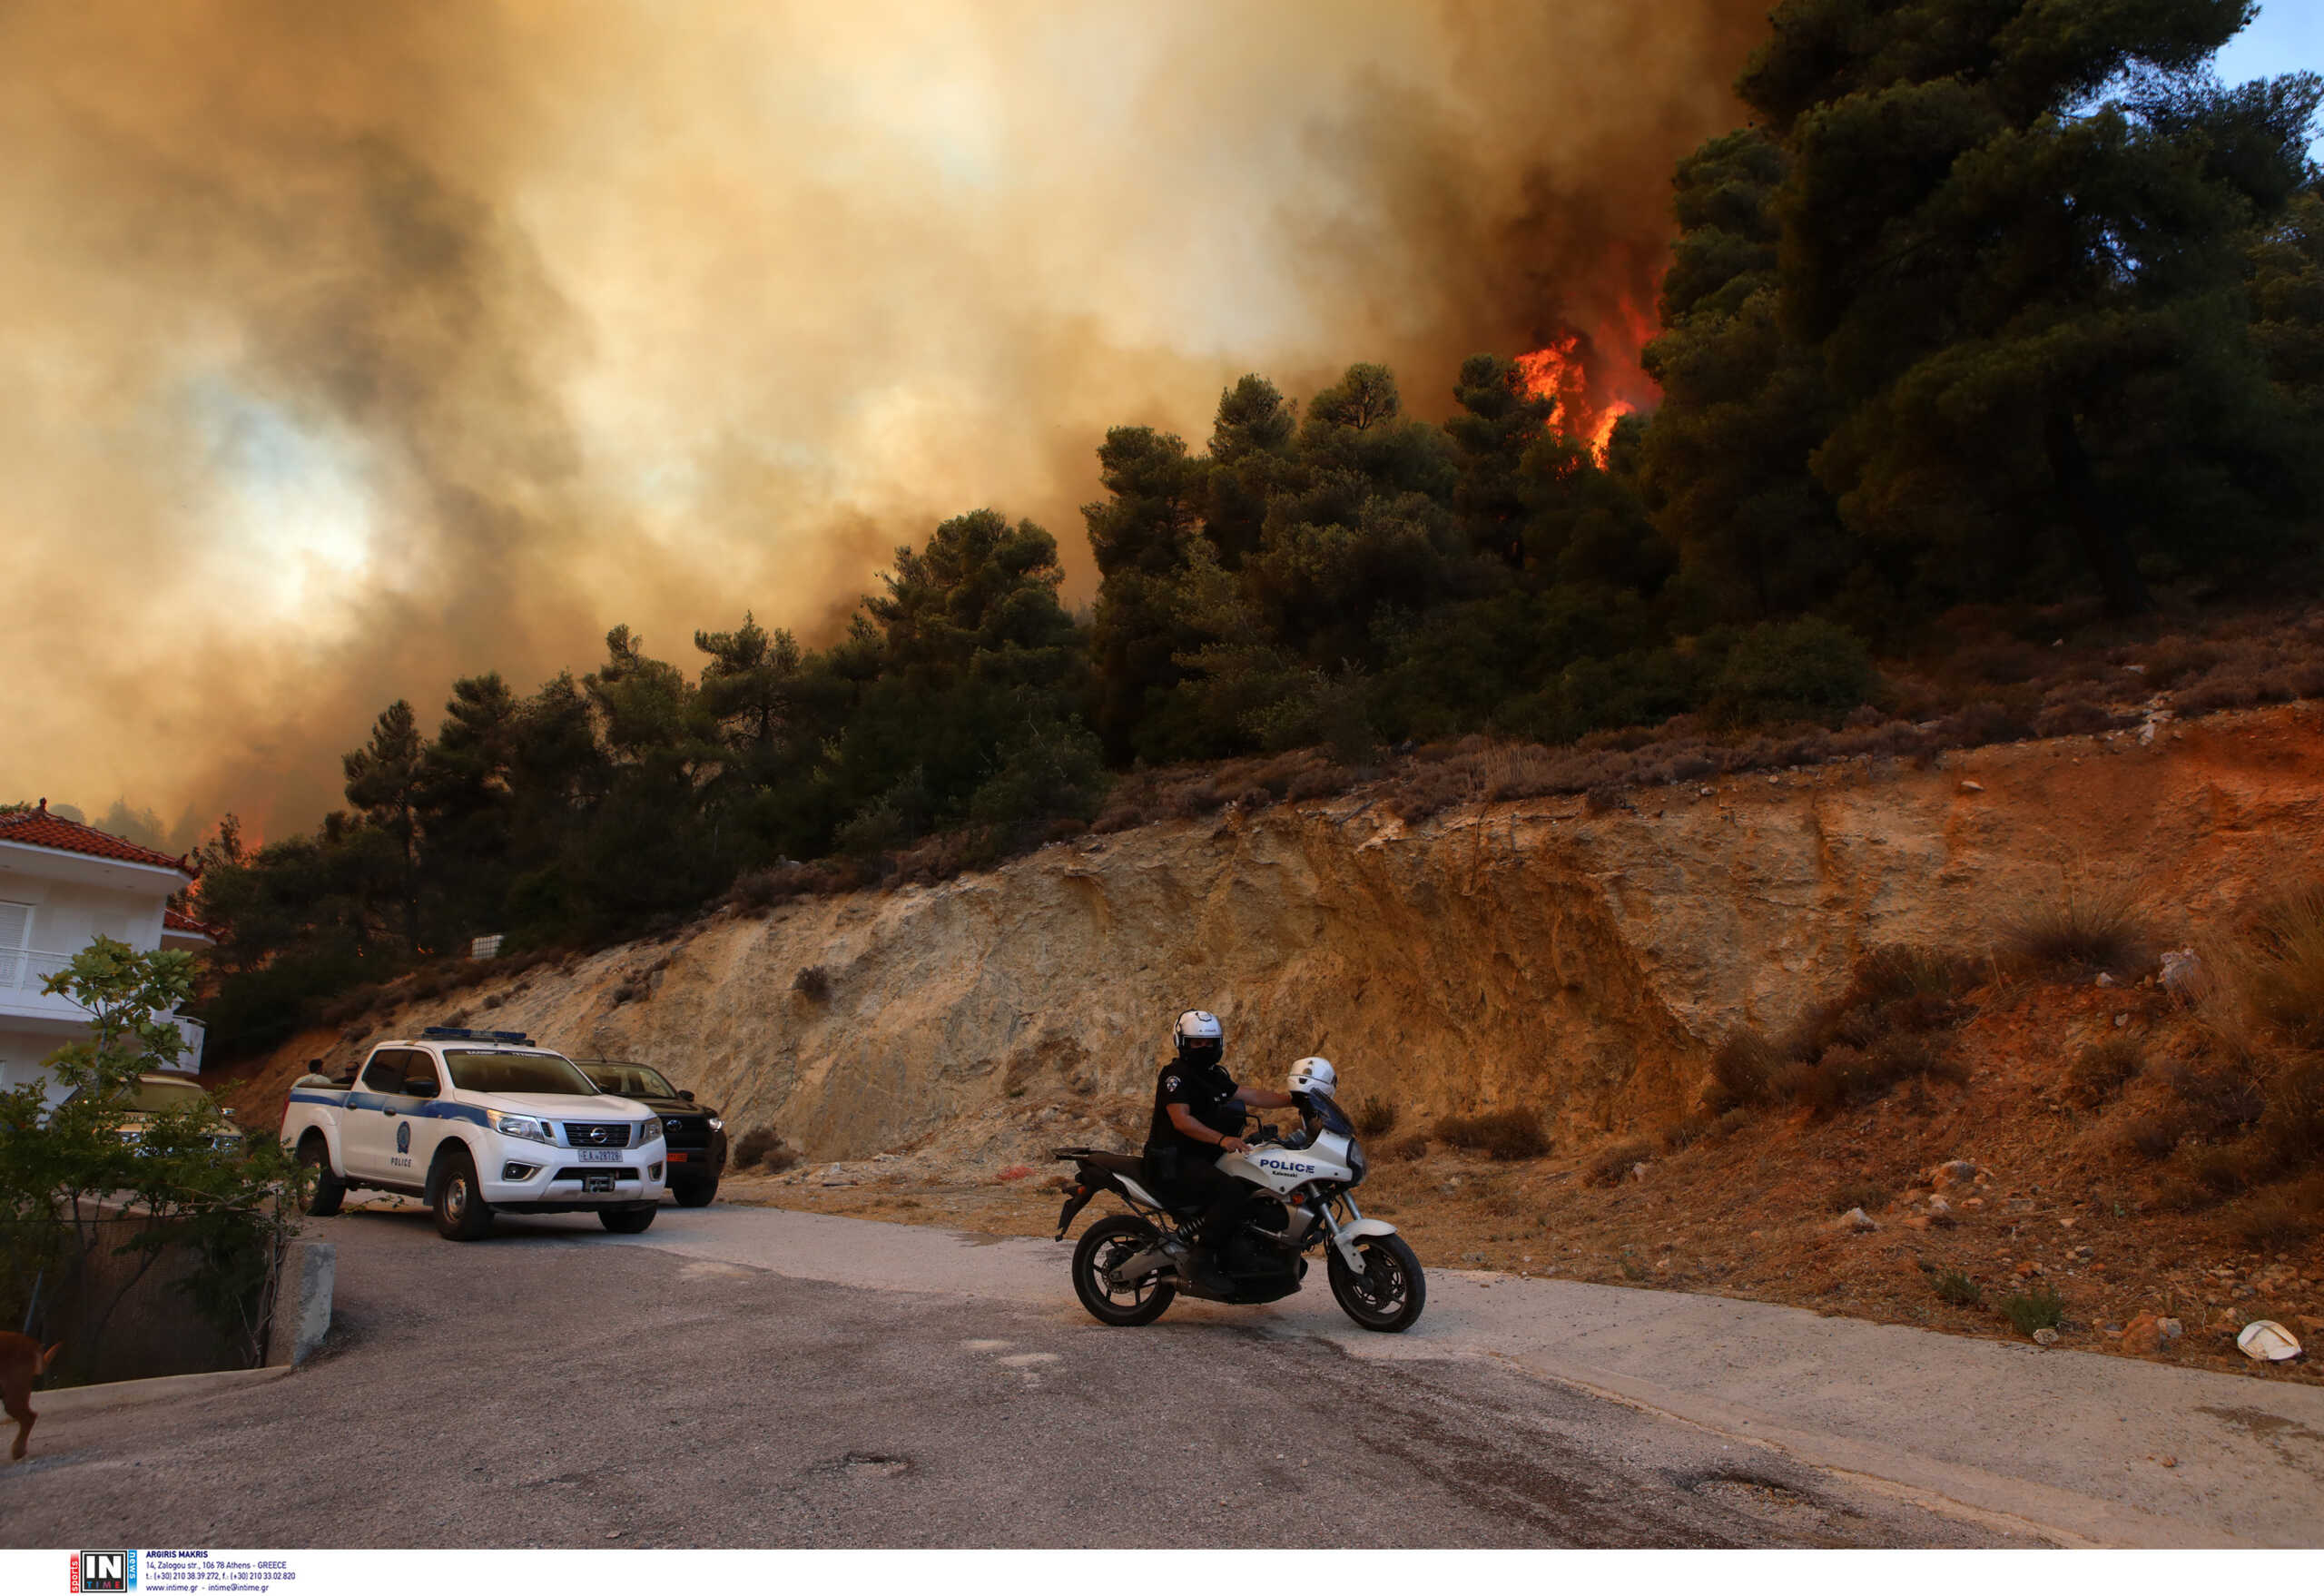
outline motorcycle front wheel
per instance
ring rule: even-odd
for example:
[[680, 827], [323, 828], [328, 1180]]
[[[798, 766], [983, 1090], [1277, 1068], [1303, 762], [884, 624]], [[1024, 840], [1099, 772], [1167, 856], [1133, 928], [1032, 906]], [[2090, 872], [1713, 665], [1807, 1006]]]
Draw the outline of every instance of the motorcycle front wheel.
[[1072, 1263], [1073, 1285], [1083, 1307], [1102, 1324], [1118, 1326], [1141, 1326], [1157, 1318], [1174, 1300], [1177, 1287], [1167, 1280], [1152, 1276], [1130, 1285], [1119, 1285], [1109, 1278], [1109, 1269], [1153, 1246], [1158, 1235], [1148, 1222], [1128, 1215], [1116, 1215], [1093, 1225], [1077, 1246]]
[[1328, 1273], [1333, 1294], [1344, 1311], [1361, 1327], [1381, 1333], [1399, 1333], [1416, 1322], [1424, 1305], [1426, 1292], [1424, 1275], [1414, 1253], [1399, 1235], [1362, 1236], [1353, 1244], [1365, 1265], [1361, 1274], [1347, 1267], [1335, 1246], [1326, 1246]]

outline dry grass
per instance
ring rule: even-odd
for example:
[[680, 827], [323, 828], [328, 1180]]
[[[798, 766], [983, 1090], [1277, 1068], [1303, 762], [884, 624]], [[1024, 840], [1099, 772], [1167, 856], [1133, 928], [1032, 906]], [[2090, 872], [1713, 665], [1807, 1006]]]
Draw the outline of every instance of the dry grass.
[[2068, 1097], [2085, 1108], [2095, 1108], [2113, 1100], [2130, 1080], [2138, 1076], [2145, 1067], [2144, 1043], [2135, 1037], [2122, 1034], [2082, 1049], [2067, 1069], [2065, 1084]]
[[2139, 905], [2129, 890], [2120, 886], [2078, 887], [2069, 883], [2055, 898], [2026, 911], [2005, 929], [2000, 949], [2004, 960], [2027, 973], [2084, 980], [2103, 972], [2122, 979], [2135, 976], [2152, 959], [2152, 946]]
[[2239, 983], [2255, 1016], [2287, 1041], [2304, 1048], [2324, 1044], [2324, 882], [2310, 882], [2273, 901], [2253, 917], [2238, 971]]
[[1974, 961], [1925, 948], [1891, 947], [1873, 951], [1859, 961], [1841, 994], [1810, 1011], [1777, 1043], [1748, 1030], [1729, 1037], [1714, 1056], [1705, 1107], [1722, 1112], [1764, 1101], [1805, 1107], [1821, 1118], [1849, 1106], [1876, 1101], [1902, 1083], [1929, 1078], [1958, 1083], [1967, 1078], [1950, 1052], [1951, 1035], [1973, 1012], [1962, 1000], [1983, 973]]
[[1627, 1177], [1635, 1166], [1651, 1158], [1654, 1149], [1644, 1140], [1627, 1140], [1601, 1149], [1590, 1159], [1583, 1171], [1586, 1185], [1602, 1188], [1615, 1186]]
[[2319, 1172], [2256, 1195], [2236, 1213], [2233, 1221], [2235, 1234], [2249, 1246], [2261, 1251], [2275, 1252], [2302, 1246], [2324, 1230], [2324, 1172]]
[[1537, 1111], [1513, 1108], [1466, 1116], [1451, 1116], [1438, 1121], [1432, 1133], [1434, 1138], [1454, 1148], [1479, 1152], [1498, 1160], [1521, 1160], [1545, 1157], [1552, 1148]]
[[730, 1161], [736, 1170], [757, 1168], [768, 1174], [779, 1173], [793, 1167], [801, 1161], [801, 1155], [794, 1149], [790, 1148], [772, 1128], [761, 1127], [745, 1134], [734, 1144]]
[[1384, 1137], [1394, 1129], [1400, 1116], [1400, 1107], [1394, 1100], [1376, 1096], [1369, 1096], [1354, 1104], [1351, 1118], [1360, 1136], [1369, 1138]]
[[2168, 1158], [2174, 1152], [2187, 1133], [2187, 1124], [2182, 1116], [2165, 1113], [2142, 1116], [2130, 1123], [2122, 1132], [2122, 1144], [2127, 1152], [2149, 1161], [2159, 1161]]
[[1743, 1030], [1728, 1036], [1712, 1056], [1710, 1085], [1705, 1093], [1706, 1107], [1718, 1115], [1763, 1103], [1769, 1098], [1772, 1079], [1786, 1062], [1780, 1050], [1756, 1030]]

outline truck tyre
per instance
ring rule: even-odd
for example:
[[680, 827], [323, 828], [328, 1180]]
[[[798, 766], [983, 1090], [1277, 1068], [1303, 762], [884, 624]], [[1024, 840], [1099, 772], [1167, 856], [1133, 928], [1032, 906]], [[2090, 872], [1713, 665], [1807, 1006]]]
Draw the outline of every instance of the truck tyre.
[[603, 1208], [599, 1210], [600, 1221], [607, 1231], [619, 1235], [634, 1235], [643, 1233], [651, 1226], [657, 1211], [655, 1207], [645, 1206], [626, 1208]]
[[340, 1211], [347, 1188], [330, 1167], [327, 1139], [321, 1133], [310, 1131], [301, 1141], [298, 1148], [297, 1162], [312, 1171], [313, 1183], [306, 1197], [302, 1210], [308, 1217], [334, 1217]]
[[697, 1208], [707, 1206], [714, 1199], [720, 1183], [714, 1179], [706, 1182], [689, 1182], [673, 1185], [670, 1188], [680, 1207]]
[[446, 1154], [437, 1177], [433, 1208], [438, 1232], [448, 1240], [466, 1242], [481, 1238], [490, 1232], [493, 1212], [482, 1197], [472, 1159], [465, 1149], [456, 1149]]

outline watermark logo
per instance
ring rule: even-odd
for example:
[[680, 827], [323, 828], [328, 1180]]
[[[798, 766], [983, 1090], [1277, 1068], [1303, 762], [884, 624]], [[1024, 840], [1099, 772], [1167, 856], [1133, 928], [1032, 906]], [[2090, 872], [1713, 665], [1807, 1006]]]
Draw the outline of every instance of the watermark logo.
[[137, 1590], [137, 1553], [133, 1550], [83, 1550], [74, 1554], [70, 1588], [73, 1592], [128, 1593]]

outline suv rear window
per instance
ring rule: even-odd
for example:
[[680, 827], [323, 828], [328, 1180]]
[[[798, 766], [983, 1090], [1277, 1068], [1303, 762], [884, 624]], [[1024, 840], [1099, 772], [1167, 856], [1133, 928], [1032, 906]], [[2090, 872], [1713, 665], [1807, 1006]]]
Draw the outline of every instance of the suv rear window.
[[133, 1087], [126, 1106], [137, 1111], [154, 1112], [196, 1107], [207, 1101], [207, 1094], [198, 1086], [191, 1082], [162, 1081], [141, 1079]]
[[448, 1049], [444, 1055], [456, 1089], [485, 1093], [524, 1093], [585, 1096], [597, 1095], [597, 1090], [576, 1066], [560, 1055]]

